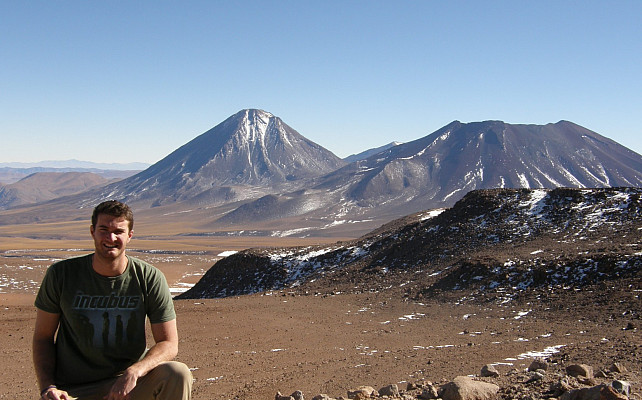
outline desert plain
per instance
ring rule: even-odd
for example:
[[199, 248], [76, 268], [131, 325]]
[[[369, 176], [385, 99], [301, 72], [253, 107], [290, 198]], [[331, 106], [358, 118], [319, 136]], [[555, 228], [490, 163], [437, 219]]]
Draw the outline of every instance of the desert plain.
[[[448, 300], [406, 299], [397, 288], [369, 293], [352, 294], [328, 289], [326, 293], [282, 290], [221, 299], [175, 300], [181, 342], [177, 359], [191, 367], [194, 376], [193, 399], [274, 399], [277, 391], [287, 395], [299, 389], [308, 398], [324, 393], [337, 398], [362, 384], [377, 388], [392, 384], [405, 388], [408, 383], [433, 382], [440, 385], [460, 375], [478, 376], [482, 365], [492, 364], [498, 369], [506, 386], [510, 376], [519, 376], [535, 358], [546, 358], [553, 366], [580, 363], [591, 365], [595, 370], [606, 370], [615, 362], [625, 365], [628, 372], [622, 378], [632, 382], [632, 398], [639, 398], [642, 349], [637, 321], [631, 321], [631, 310], [640, 313], [640, 288], [620, 283], [601, 285], [553, 297], [532, 296], [504, 303], [458, 302], [459, 293]], [[38, 399], [38, 390], [31, 360], [31, 337], [35, 316], [33, 301], [46, 268], [56, 260], [92, 251], [88, 222], [78, 220], [73, 222], [0, 226], [0, 320], [1, 356], [0, 399]], [[252, 247], [308, 245], [334, 242], [343, 238], [334, 237], [297, 239], [266, 237], [186, 236], [174, 234], [176, 226], [158, 227], [143, 221], [136, 231], [127, 253], [155, 264], [166, 276], [172, 291], [179, 293], [192, 285], [220, 258], [229, 252]]]

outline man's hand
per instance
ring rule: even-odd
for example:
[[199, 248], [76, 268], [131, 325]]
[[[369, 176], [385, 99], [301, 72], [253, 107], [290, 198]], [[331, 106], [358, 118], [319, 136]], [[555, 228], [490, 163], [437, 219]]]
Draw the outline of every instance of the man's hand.
[[65, 391], [55, 388], [52, 387], [45, 391], [40, 398], [40, 400], [73, 400], [77, 398], [73, 397], [72, 397]]
[[111, 389], [109, 394], [105, 398], [105, 400], [124, 400], [129, 399], [129, 393], [133, 390], [136, 385], [139, 376], [135, 373], [129, 369], [116, 380]]
[[150, 348], [143, 359], [135, 363], [125, 370], [123, 374], [115, 382], [105, 400], [125, 400], [129, 399], [129, 394], [136, 386], [138, 379], [142, 377], [161, 363], [172, 359], [176, 356], [178, 349], [178, 337], [176, 325], [176, 319], [161, 323], [151, 324], [152, 334], [156, 344]]

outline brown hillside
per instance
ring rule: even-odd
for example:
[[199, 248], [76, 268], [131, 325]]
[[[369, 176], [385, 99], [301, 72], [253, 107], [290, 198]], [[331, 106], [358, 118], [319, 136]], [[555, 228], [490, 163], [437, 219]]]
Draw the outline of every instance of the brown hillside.
[[63, 196], [75, 194], [107, 184], [111, 181], [95, 173], [83, 172], [40, 172], [28, 176], [15, 183], [0, 187], [0, 209], [4, 209], [26, 204], [39, 203]]

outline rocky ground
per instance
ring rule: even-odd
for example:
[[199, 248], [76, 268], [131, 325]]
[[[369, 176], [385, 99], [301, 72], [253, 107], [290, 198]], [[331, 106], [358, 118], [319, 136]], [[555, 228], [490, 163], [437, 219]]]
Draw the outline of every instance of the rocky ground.
[[[179, 359], [194, 369], [194, 399], [273, 399], [278, 392], [288, 395], [300, 390], [307, 399], [323, 394], [335, 398], [347, 398], [361, 386], [372, 386], [382, 398], [388, 385], [396, 385], [401, 394], [395, 397], [390, 391], [387, 398], [418, 399], [429, 395], [431, 386], [438, 393], [459, 375], [498, 385], [497, 396], [502, 399], [530, 399], [561, 398], [564, 392], [619, 381], [629, 382], [631, 399], [642, 398], [640, 320], [642, 284], [638, 280], [627, 283], [608, 284], [562, 293], [540, 302], [537, 295], [505, 303], [472, 304], [455, 300], [422, 302], [400, 298], [391, 292], [316, 296], [281, 291], [226, 299], [182, 300], [176, 302], [181, 340]], [[5, 298], [0, 312], [2, 347], [1, 399], [37, 399], [37, 390], [30, 360], [30, 337], [33, 324], [33, 310], [24, 299], [10, 301]], [[572, 377], [566, 369], [577, 363], [592, 367], [593, 377]], [[546, 371], [527, 371], [536, 359], [546, 360]], [[482, 367], [492, 365], [498, 372], [498, 377], [481, 377]], [[613, 371], [614, 363], [621, 369]]]
[[[479, 398], [564, 400], [642, 398], [642, 203], [640, 190], [559, 190], [548, 194], [543, 191], [490, 191], [473, 193], [452, 209], [432, 218], [420, 215], [394, 222], [357, 241], [327, 246], [254, 250], [226, 258], [218, 272], [213, 269], [176, 304], [181, 342], [178, 358], [194, 369], [193, 399], [270, 399], [285, 397], [376, 398], [415, 400], [420, 398], [469, 399], [457, 389], [471, 384], [460, 376], [491, 385], [468, 390]], [[0, 293], [0, 328], [2, 369], [0, 399], [36, 399], [38, 395], [31, 361], [30, 342], [34, 316], [33, 293], [45, 268], [37, 265], [24, 267], [22, 259], [13, 266], [21, 273], [38, 271], [38, 276], [16, 281], [16, 274], [1, 276], [5, 285], [17, 288], [13, 294]], [[175, 258], [159, 265], [172, 285], [193, 273], [203, 273], [205, 260]], [[203, 294], [226, 291], [229, 297], [204, 299]], [[611, 390], [612, 383], [629, 388], [625, 396]], [[17, 258], [10, 253], [3, 271]], [[546, 362], [538, 368], [532, 366], [535, 360]], [[257, 294], [239, 295], [262, 288]]]

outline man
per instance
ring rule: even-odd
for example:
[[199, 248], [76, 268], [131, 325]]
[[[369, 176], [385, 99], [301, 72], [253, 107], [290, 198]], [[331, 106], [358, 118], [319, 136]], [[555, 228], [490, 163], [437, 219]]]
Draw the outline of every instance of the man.
[[[33, 341], [33, 359], [42, 400], [84, 400], [185, 400], [191, 397], [192, 375], [184, 364], [172, 361], [178, 350], [178, 337], [173, 302], [164, 276], [158, 269], [142, 261], [124, 254], [133, 234], [133, 214], [128, 206], [117, 201], [107, 201], [98, 205], [93, 212], [90, 232], [94, 241], [95, 253], [55, 263], [48, 269], [35, 301], [37, 312]], [[145, 318], [149, 318], [155, 344], [146, 351]]]

